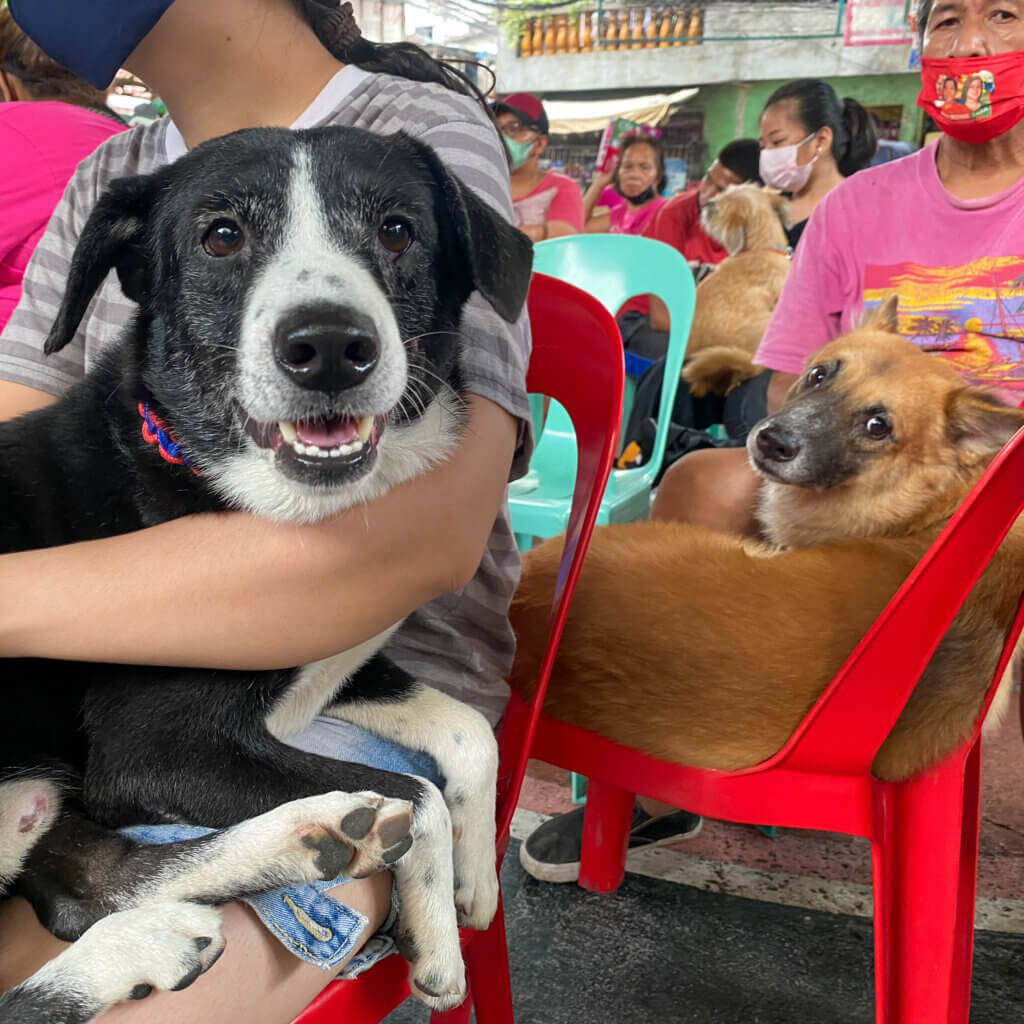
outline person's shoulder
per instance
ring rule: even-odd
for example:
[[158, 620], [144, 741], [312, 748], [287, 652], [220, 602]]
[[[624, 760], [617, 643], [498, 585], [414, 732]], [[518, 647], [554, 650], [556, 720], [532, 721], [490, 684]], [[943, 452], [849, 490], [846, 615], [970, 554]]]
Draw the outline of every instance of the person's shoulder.
[[548, 170], [542, 180], [540, 187], [556, 187], [560, 189], [573, 189], [579, 192], [579, 187], [575, 181], [567, 175], [557, 171], [552, 170]]
[[643, 234], [655, 237], [658, 233], [683, 231], [699, 222], [698, 192], [694, 189], [672, 197], [664, 201], [652, 215]]
[[148, 173], [157, 169], [166, 163], [164, 142], [169, 122], [165, 117], [154, 122], [115, 133], [100, 144], [80, 165], [74, 179], [91, 180], [101, 188], [114, 178]]
[[362, 100], [361, 105], [367, 108], [361, 119], [367, 115], [381, 119], [404, 122], [404, 129], [411, 134], [419, 134], [442, 126], [459, 123], [478, 125], [492, 125], [490, 119], [478, 99], [436, 83], [415, 81], [387, 73], [372, 73], [361, 82], [350, 98]]
[[905, 200], [909, 190], [916, 189], [921, 179], [922, 170], [929, 160], [934, 160], [933, 147], [925, 147], [906, 156], [860, 170], [845, 179], [825, 196], [821, 204], [853, 206], [865, 201], [876, 201], [887, 198], [900, 202]]

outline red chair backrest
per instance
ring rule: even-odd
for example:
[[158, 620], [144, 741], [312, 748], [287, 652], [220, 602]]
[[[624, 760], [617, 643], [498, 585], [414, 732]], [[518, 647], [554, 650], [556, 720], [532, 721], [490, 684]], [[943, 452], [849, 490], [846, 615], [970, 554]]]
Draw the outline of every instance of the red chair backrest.
[[600, 303], [588, 293], [549, 276], [534, 273], [527, 302], [533, 343], [527, 378], [528, 391], [553, 397], [566, 408], [577, 434], [578, 462], [573, 499], [553, 604], [547, 640], [529, 718], [519, 726], [503, 728], [499, 740], [502, 755], [499, 776], [498, 830], [500, 848], [507, 836], [520, 791], [546, 688], [572, 597], [610, 472], [616, 449], [624, 383], [624, 350], [616, 323]]
[[[977, 579], [1024, 508], [1024, 429], [1020, 430], [996, 458], [853, 652], [831, 684], [779, 754], [751, 771], [781, 766], [842, 774], [865, 774], [903, 709], [918, 680]], [[1022, 600], [971, 738], [972, 743], [1024, 624], [1024, 565], [1020, 572]]]

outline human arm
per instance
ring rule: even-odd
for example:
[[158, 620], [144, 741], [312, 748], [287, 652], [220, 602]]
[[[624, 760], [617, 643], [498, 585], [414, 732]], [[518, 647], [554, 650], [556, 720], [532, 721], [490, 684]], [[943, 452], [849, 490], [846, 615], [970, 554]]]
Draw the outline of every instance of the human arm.
[[517, 421], [496, 403], [471, 395], [465, 436], [452, 458], [372, 503], [317, 524], [297, 526], [266, 521], [238, 512], [187, 517], [131, 534], [92, 542], [0, 556], [0, 656], [40, 656], [146, 664], [264, 669], [304, 663], [347, 649], [382, 631], [427, 601], [464, 585], [474, 574], [501, 503], [516, 441]]
[[519, 230], [534, 242], [542, 241], [546, 239], [579, 233], [579, 229], [564, 221], [550, 220], [545, 223], [520, 226]]
[[604, 195], [614, 177], [614, 167], [611, 171], [595, 173], [593, 180], [583, 195], [582, 199], [584, 231], [588, 233], [607, 232], [610, 227], [610, 210], [603, 202]]

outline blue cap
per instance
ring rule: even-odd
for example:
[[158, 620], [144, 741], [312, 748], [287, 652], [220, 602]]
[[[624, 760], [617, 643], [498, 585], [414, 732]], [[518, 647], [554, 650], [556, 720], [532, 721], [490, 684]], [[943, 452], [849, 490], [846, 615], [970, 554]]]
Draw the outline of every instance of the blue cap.
[[8, 6], [16, 23], [41, 50], [71, 71], [101, 90], [107, 87], [124, 61], [156, 24], [174, 0], [31, 0], [8, 0]]

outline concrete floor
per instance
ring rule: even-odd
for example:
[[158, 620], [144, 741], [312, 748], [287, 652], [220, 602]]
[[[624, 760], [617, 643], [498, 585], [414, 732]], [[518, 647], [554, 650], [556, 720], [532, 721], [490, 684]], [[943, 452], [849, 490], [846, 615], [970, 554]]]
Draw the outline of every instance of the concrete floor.
[[[573, 885], [540, 885], [521, 871], [515, 842], [506, 859], [503, 877], [517, 1024], [870, 1024], [873, 1020], [870, 849], [866, 841], [833, 834], [784, 830], [771, 839], [749, 825], [707, 821], [700, 837], [675, 847], [631, 855], [626, 883], [613, 895], [592, 895]], [[1005, 724], [985, 745], [982, 820], [972, 1024], [1003, 1024], [1024, 1019], [1024, 787], [1020, 786], [1022, 751], [1017, 699]], [[571, 807], [564, 772], [534, 762], [524, 789], [512, 834], [521, 839], [545, 816]], [[389, 1024], [422, 1024], [429, 1016], [423, 1008], [408, 1003], [388, 1018]]]

